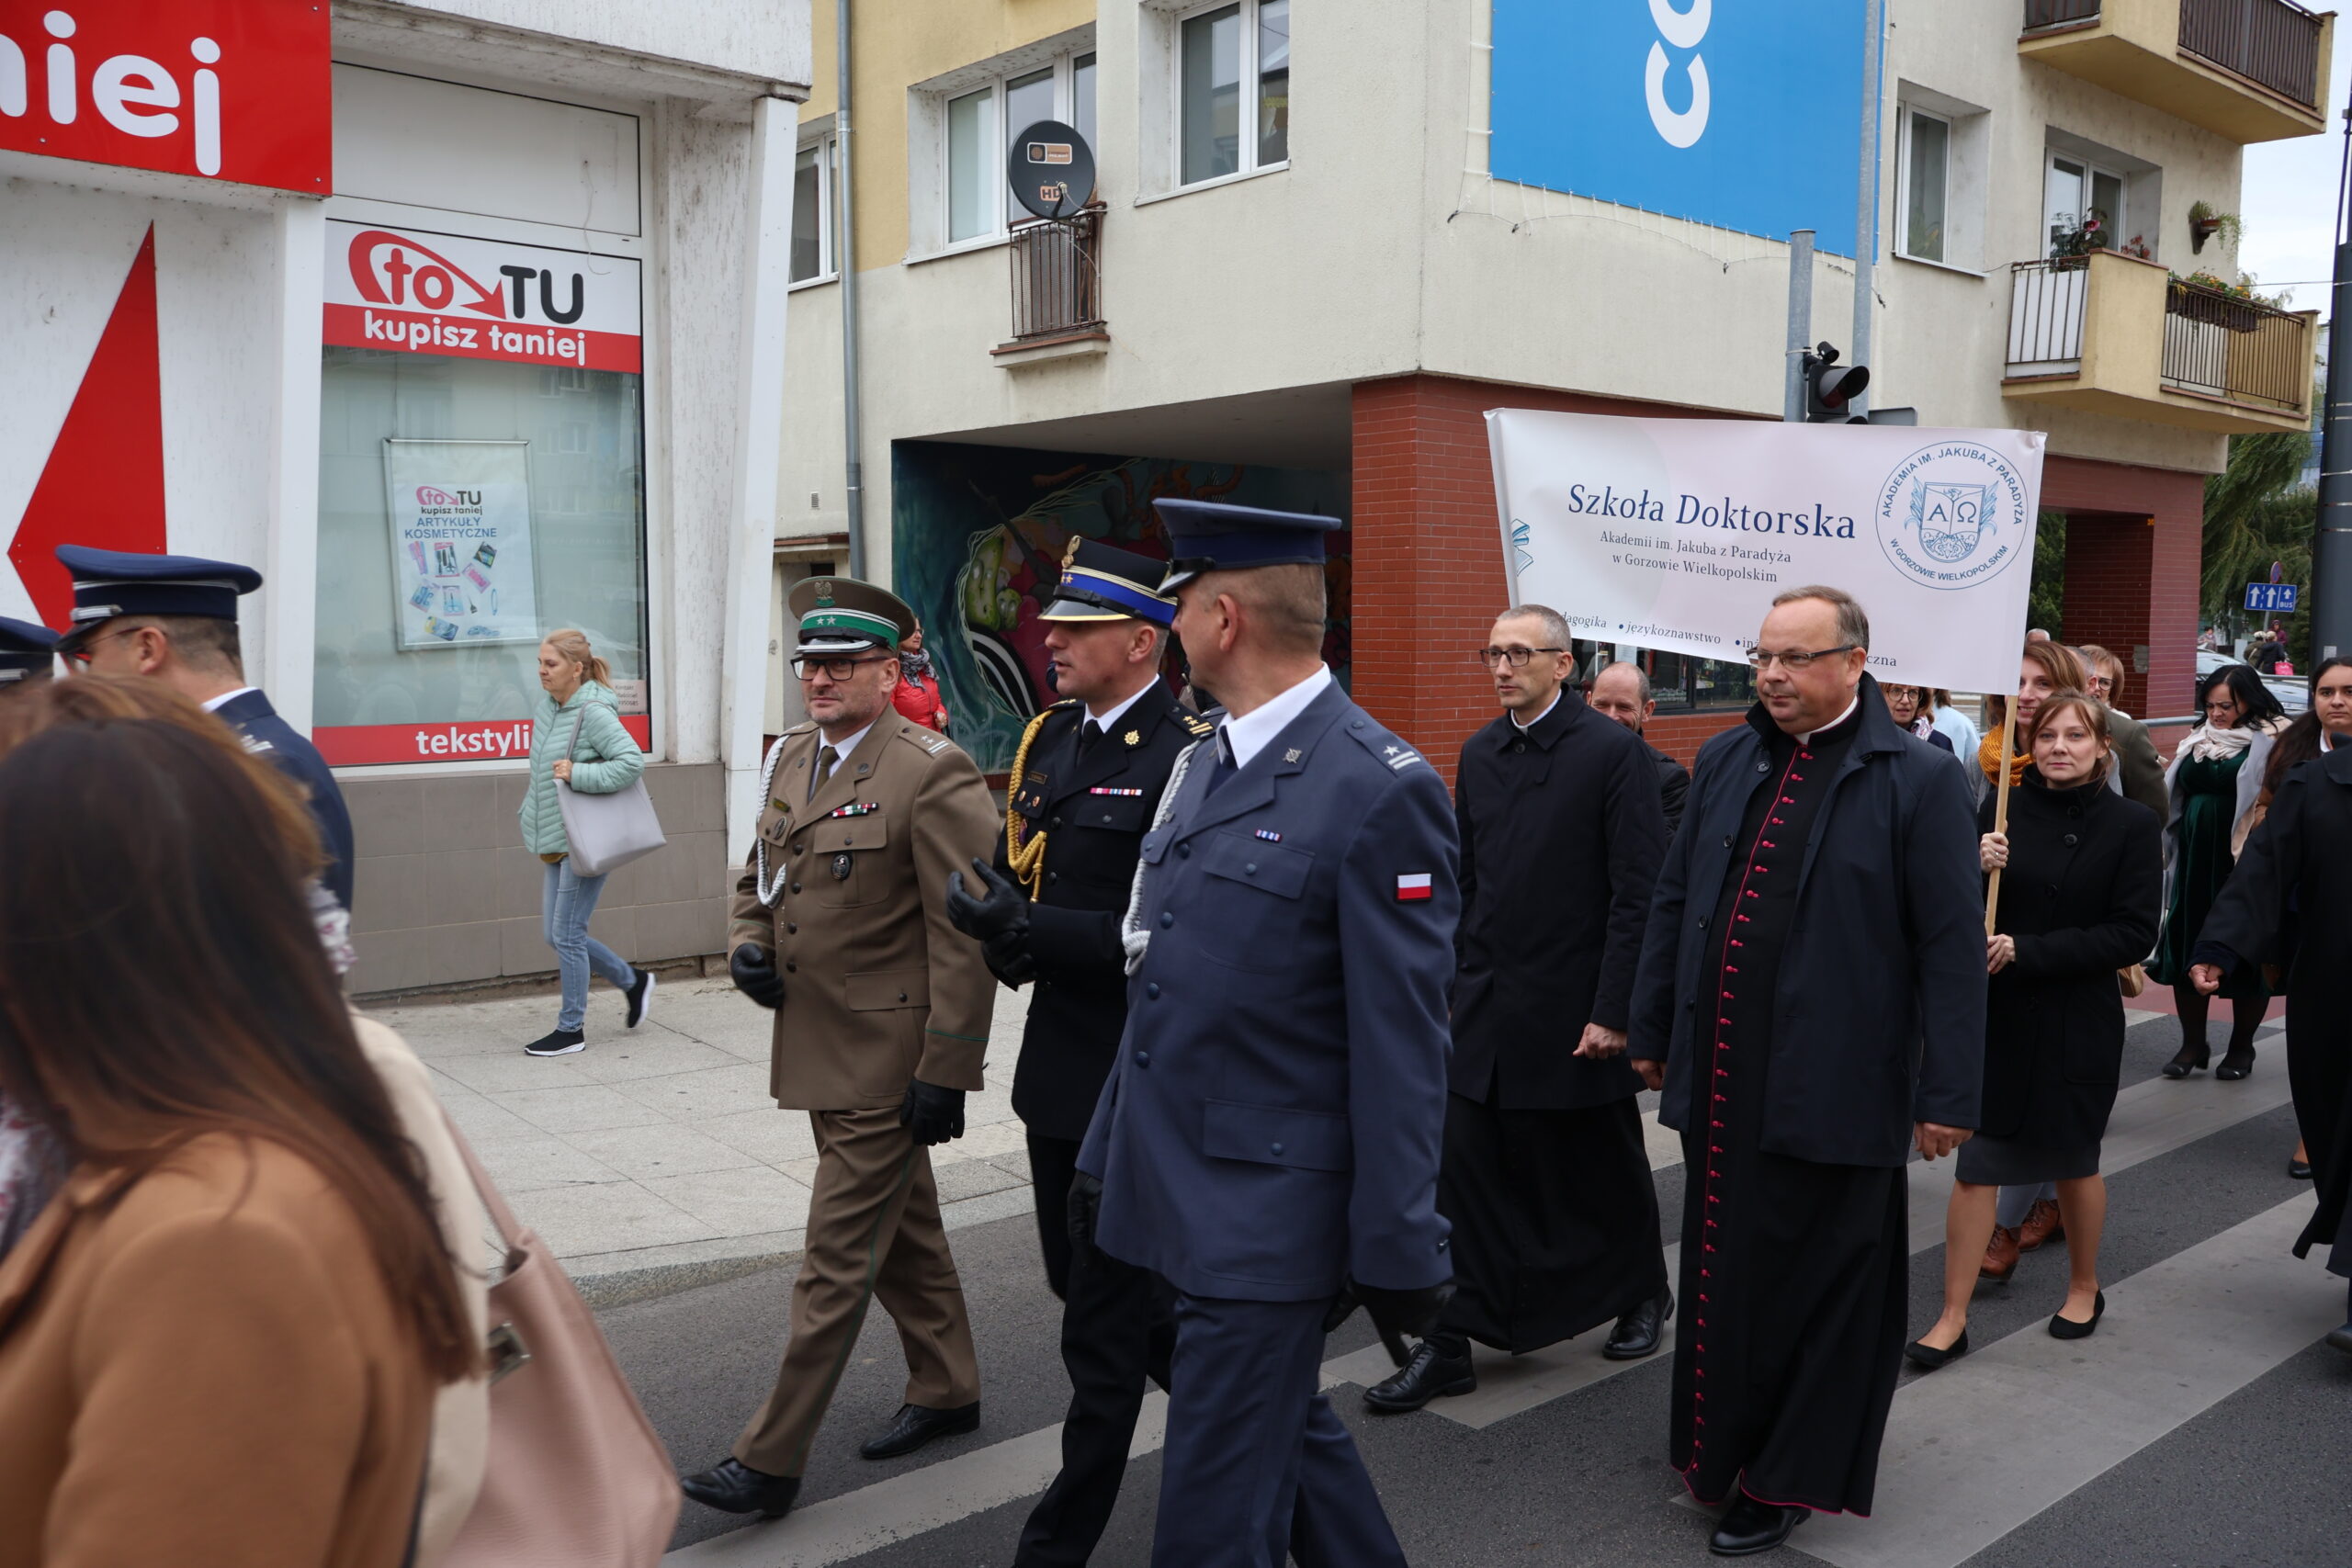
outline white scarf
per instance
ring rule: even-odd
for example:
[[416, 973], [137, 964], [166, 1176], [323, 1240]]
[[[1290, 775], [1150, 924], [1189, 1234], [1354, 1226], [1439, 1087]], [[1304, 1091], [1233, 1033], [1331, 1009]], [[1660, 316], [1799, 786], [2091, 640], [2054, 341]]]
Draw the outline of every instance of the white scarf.
[[2259, 731], [2253, 726], [2216, 729], [2209, 724], [2199, 724], [2184, 740], [2181, 752], [2190, 759], [2207, 762], [2226, 761], [2246, 750]]

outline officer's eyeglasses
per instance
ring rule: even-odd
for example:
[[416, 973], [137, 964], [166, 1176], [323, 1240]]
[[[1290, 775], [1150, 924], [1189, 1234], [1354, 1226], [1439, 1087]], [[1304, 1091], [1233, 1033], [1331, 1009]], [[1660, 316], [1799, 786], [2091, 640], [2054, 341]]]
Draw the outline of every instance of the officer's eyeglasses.
[[69, 662], [78, 667], [87, 667], [92, 660], [95, 649], [99, 645], [115, 637], [124, 636], [141, 628], [133, 627], [108, 631], [89, 638], [64, 655]]
[[1481, 668], [1491, 670], [1498, 660], [1507, 660], [1510, 667], [1515, 669], [1524, 669], [1536, 653], [1555, 654], [1566, 652], [1565, 649], [1550, 647], [1532, 649], [1515, 645], [1508, 647], [1490, 646], [1477, 652], [1475, 656]]
[[1792, 672], [1803, 671], [1818, 660], [1854, 650], [1860, 645], [1842, 645], [1834, 648], [1809, 651], [1796, 650], [1776, 651], [1754, 649], [1749, 651], [1748, 660], [1755, 671], [1760, 672], [1769, 669], [1775, 663]]
[[820, 674], [837, 682], [844, 682], [852, 679], [858, 666], [885, 661], [880, 658], [822, 658], [801, 656], [791, 660], [791, 667], [797, 678], [803, 681], [813, 680]]

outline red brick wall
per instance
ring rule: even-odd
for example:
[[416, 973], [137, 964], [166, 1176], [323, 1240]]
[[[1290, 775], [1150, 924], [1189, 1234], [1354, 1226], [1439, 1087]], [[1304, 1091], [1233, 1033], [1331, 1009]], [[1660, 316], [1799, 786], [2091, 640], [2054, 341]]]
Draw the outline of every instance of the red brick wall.
[[[1353, 389], [1351, 642], [1353, 698], [1425, 752], [1451, 782], [1460, 744], [1499, 711], [1470, 659], [1508, 602], [1508, 583], [1484, 413], [1496, 406], [1661, 417], [1724, 417], [1709, 412], [1426, 374], [1360, 383]], [[1658, 721], [1649, 733], [1653, 744], [1687, 761], [1705, 738], [1739, 718], [1741, 710]]]
[[[2045, 461], [2041, 504], [2068, 514], [2063, 635], [2070, 644], [2096, 643], [2114, 652], [2126, 665], [2125, 684], [2117, 705], [2142, 717], [2188, 714], [2193, 705], [2195, 645], [2199, 615], [2203, 480], [2200, 475], [2053, 456]], [[2130, 669], [2137, 644], [2150, 649], [2150, 666], [2145, 675]]]

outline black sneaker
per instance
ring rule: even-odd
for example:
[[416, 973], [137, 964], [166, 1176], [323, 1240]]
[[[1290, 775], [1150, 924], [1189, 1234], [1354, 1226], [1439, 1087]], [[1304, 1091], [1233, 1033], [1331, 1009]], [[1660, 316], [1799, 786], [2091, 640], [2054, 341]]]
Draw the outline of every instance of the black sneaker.
[[584, 1049], [584, 1032], [557, 1029], [525, 1047], [526, 1054], [539, 1057], [558, 1056], [577, 1053]]
[[634, 983], [624, 992], [627, 1003], [626, 1027], [634, 1031], [648, 1016], [650, 997], [656, 983], [656, 976], [649, 970], [638, 966]]

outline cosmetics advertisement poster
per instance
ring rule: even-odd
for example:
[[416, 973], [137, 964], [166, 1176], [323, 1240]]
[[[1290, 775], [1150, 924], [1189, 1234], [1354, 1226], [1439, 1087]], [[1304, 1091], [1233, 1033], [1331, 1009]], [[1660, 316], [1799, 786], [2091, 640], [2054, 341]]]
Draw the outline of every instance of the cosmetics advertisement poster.
[[536, 604], [527, 442], [395, 439], [384, 441], [390, 515], [396, 645], [401, 651], [534, 642], [540, 637]]

